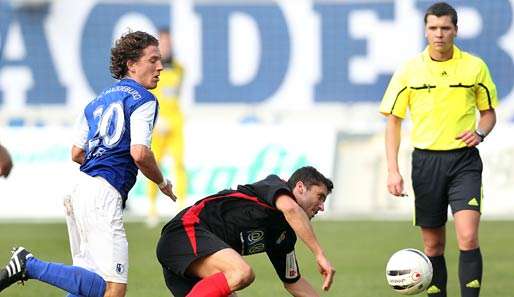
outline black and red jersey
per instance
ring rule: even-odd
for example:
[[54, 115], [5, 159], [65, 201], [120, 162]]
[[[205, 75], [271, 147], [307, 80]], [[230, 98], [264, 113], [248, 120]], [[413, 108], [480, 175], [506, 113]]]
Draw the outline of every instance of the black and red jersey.
[[282, 281], [287, 282], [294, 282], [300, 277], [294, 250], [296, 235], [281, 212], [275, 206], [275, 199], [282, 194], [289, 195], [295, 199], [287, 183], [275, 175], [271, 175], [264, 179], [252, 184], [238, 186], [236, 190], [225, 190], [213, 195], [197, 201], [194, 205], [183, 210], [163, 228], [163, 234], [176, 228], [178, 224], [182, 225], [186, 233], [193, 252], [196, 254], [202, 241], [197, 239], [195, 230], [206, 229], [242, 255], [247, 255], [266, 252]]

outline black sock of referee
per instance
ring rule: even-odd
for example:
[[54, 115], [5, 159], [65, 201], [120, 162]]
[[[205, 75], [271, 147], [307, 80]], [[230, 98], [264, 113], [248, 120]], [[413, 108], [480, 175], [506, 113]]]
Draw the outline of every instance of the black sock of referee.
[[482, 256], [479, 248], [467, 251], [460, 251], [459, 264], [459, 275], [461, 291], [461, 297], [478, 297], [480, 292], [480, 288], [482, 283], [482, 271], [483, 273]]
[[427, 293], [429, 297], [446, 297], [447, 277], [447, 269], [444, 255], [439, 255], [441, 256], [428, 257], [432, 263], [433, 269], [433, 276], [432, 281], [427, 289]]

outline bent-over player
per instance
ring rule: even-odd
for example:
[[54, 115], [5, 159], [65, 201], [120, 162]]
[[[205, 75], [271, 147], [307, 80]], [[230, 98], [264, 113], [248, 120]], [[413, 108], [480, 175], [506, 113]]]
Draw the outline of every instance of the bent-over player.
[[319, 211], [323, 211], [326, 198], [333, 188], [333, 183], [312, 167], [303, 167], [294, 172], [287, 182], [274, 175], [252, 184], [238, 186], [237, 190], [225, 190], [196, 202], [193, 206], [186, 208], [164, 226], [157, 248], [157, 257], [162, 266], [166, 284], [174, 296], [201, 296], [222, 297], [227, 296], [250, 285], [254, 279], [254, 272], [242, 256], [266, 252], [285, 288], [294, 296], [319, 296], [315, 289], [301, 275], [295, 253], [295, 244], [298, 236], [304, 242], [314, 255], [323, 278], [322, 288], [326, 291], [330, 288], [335, 272], [318, 241], [311, 225], [310, 221]]

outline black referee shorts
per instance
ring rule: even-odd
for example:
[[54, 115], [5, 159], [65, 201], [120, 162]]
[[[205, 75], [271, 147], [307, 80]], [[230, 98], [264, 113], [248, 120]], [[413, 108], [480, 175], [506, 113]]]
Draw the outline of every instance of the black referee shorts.
[[450, 205], [453, 214], [461, 210], [474, 210], [480, 212], [482, 199], [482, 162], [477, 148], [466, 148], [447, 151], [439, 151], [415, 149], [412, 155], [412, 180], [415, 197], [415, 211], [414, 224], [423, 227], [441, 227], [447, 222], [448, 205]]
[[[163, 273], [166, 284], [169, 289], [175, 297], [180, 297], [185, 296], [200, 279], [199, 278], [187, 275], [186, 271], [190, 264], [196, 260], [209, 255], [226, 248], [230, 248], [230, 246], [200, 224], [194, 224], [194, 233], [192, 230], [186, 231], [180, 217], [176, 217], [164, 227], [157, 246], [157, 257], [163, 269]], [[196, 249], [192, 247], [191, 239], [195, 239]]]

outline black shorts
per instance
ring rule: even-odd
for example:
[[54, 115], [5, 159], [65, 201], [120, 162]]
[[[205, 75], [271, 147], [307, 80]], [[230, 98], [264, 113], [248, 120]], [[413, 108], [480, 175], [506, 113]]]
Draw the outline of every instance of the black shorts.
[[436, 151], [415, 149], [412, 155], [412, 180], [415, 197], [415, 211], [414, 224], [423, 227], [441, 227], [447, 222], [448, 205], [451, 206], [452, 213], [462, 210], [474, 210], [480, 212], [482, 199], [482, 162], [477, 148], [465, 148], [447, 151]]
[[164, 228], [157, 246], [157, 257], [162, 267], [166, 285], [175, 297], [185, 296], [200, 279], [192, 276], [188, 276], [186, 271], [192, 262], [198, 259], [209, 255], [226, 248], [230, 248], [230, 246], [200, 224], [194, 225], [194, 237], [196, 240], [196, 250], [194, 249], [189, 237], [192, 236], [192, 232], [186, 232], [181, 220], [176, 218], [167, 224]]

